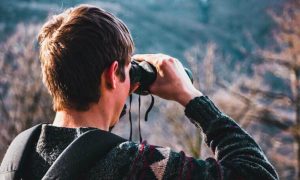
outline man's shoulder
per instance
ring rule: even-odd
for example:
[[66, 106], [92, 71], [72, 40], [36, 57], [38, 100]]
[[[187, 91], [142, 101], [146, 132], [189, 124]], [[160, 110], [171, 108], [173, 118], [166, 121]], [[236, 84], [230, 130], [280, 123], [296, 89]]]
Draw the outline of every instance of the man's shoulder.
[[131, 176], [142, 175], [148, 178], [154, 177], [154, 179], [164, 174], [167, 168], [174, 157], [174, 154], [169, 147], [162, 147], [149, 144], [146, 142], [141, 143], [137, 143], [130, 141], [125, 141], [114, 148], [110, 151], [104, 159], [99, 160], [94, 168], [92, 168], [89, 174], [96, 177], [100, 177], [101, 173], [107, 175], [111, 177], [121, 178]]

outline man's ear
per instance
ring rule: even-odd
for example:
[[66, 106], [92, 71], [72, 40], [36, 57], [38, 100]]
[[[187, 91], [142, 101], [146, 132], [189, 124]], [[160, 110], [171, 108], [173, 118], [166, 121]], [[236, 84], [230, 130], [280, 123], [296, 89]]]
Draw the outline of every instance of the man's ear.
[[107, 69], [105, 76], [106, 81], [106, 85], [110, 88], [114, 89], [116, 88], [116, 84], [118, 79], [117, 73], [118, 67], [118, 62], [116, 61], [114, 61]]

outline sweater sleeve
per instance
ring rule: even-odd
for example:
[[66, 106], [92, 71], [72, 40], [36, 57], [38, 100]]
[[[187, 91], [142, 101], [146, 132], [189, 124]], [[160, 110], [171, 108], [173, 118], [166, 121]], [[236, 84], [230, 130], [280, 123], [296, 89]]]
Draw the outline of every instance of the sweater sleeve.
[[215, 158], [210, 158], [203, 160], [186, 157], [183, 152], [179, 153], [173, 152], [173, 157], [179, 157], [174, 159], [174, 162], [180, 162], [179, 174], [185, 179], [188, 177], [192, 179], [222, 179], [226, 180], [228, 179], [232, 180], [237, 179], [256, 179], [272, 180], [279, 179], [274, 167], [269, 162], [261, 149], [250, 135], [246, 132], [232, 119], [221, 112], [208, 97], [204, 96], [200, 97], [196, 97], [187, 104], [185, 111], [186, 115], [195, 126], [202, 128], [205, 138], [206, 143], [214, 153]]

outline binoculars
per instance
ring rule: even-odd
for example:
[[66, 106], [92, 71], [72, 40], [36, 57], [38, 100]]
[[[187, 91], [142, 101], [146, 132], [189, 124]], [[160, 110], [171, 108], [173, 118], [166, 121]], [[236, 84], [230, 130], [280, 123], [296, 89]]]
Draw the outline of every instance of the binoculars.
[[[156, 80], [157, 72], [156, 68], [153, 65], [146, 61], [140, 61], [142, 62], [133, 59], [131, 62], [130, 77], [131, 84], [140, 83], [140, 85], [139, 87], [134, 93], [142, 95], [146, 95], [150, 94], [149, 89], [149, 88], [154, 81]], [[193, 83], [193, 78], [192, 74], [190, 70], [184, 67], [185, 71], [189, 77], [192, 83]]]

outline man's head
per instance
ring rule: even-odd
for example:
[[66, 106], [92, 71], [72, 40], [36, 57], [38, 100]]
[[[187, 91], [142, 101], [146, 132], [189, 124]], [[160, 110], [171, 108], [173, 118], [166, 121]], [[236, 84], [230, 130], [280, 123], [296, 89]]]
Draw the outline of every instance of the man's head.
[[73, 109], [79, 111], [87, 111], [92, 103], [97, 103], [101, 95], [100, 88], [101, 80], [101, 76], [103, 72], [117, 62], [117, 73], [122, 82], [126, 79], [125, 68], [130, 62], [131, 56], [134, 46], [130, 33], [124, 23], [113, 15], [101, 9], [92, 6], [84, 5], [66, 10], [61, 14], [54, 16], [42, 27], [38, 38], [40, 45], [40, 57], [42, 68], [43, 80], [49, 92], [53, 98], [53, 107], [55, 111], [67, 109]]

